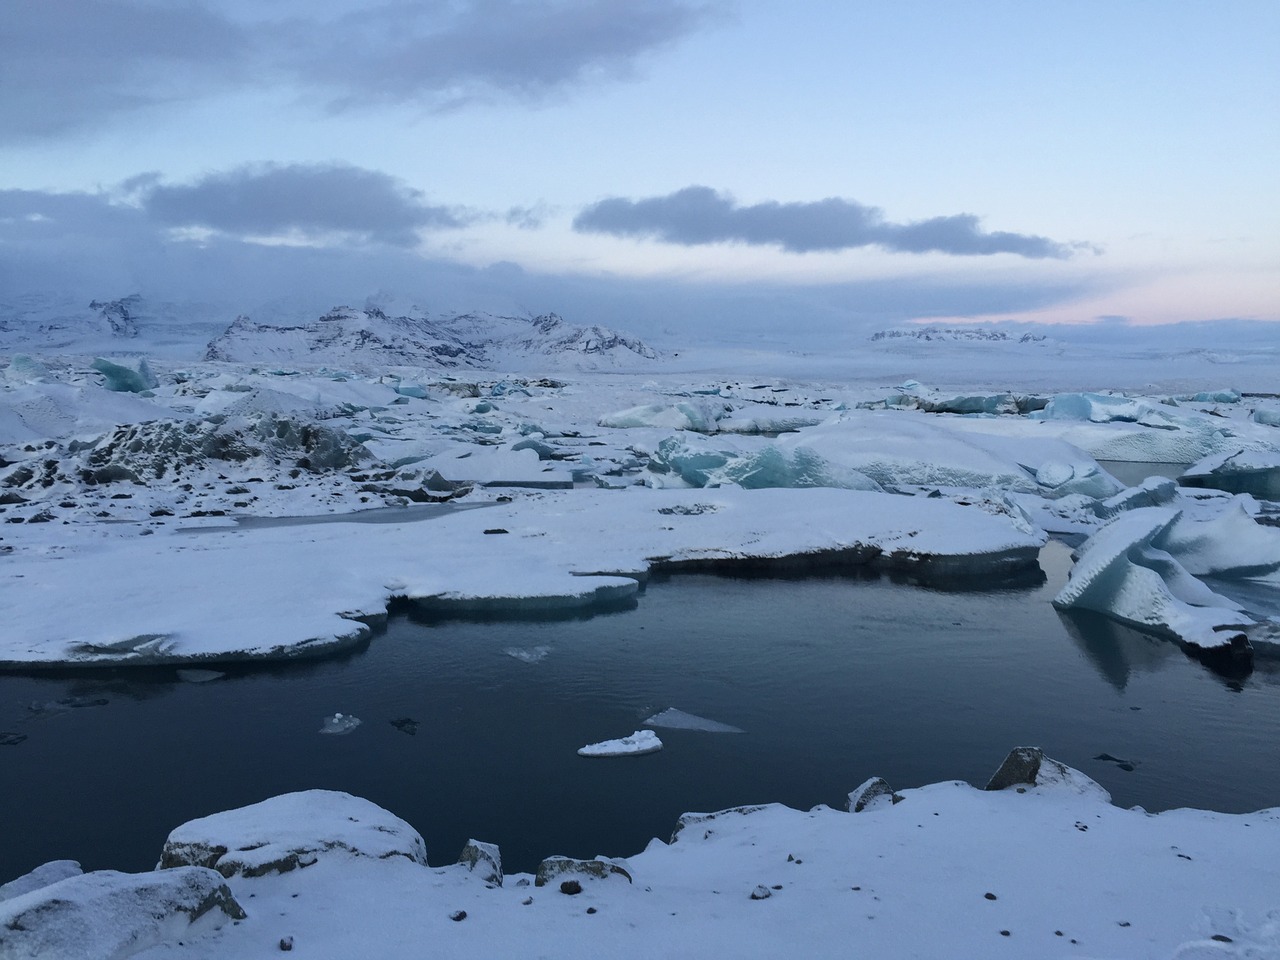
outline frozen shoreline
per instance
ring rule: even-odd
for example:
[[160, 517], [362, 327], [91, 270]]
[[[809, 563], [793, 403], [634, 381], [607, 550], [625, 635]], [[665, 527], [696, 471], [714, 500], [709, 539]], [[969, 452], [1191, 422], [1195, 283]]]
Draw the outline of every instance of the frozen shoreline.
[[[316, 958], [418, 957], [427, 943], [435, 956], [554, 955], [567, 958], [629, 955], [777, 957], [784, 950], [824, 958], [864, 952], [882, 956], [1124, 957], [1162, 959], [1280, 956], [1280, 915], [1276, 914], [1274, 852], [1280, 842], [1280, 808], [1236, 816], [1180, 809], [1154, 815], [1116, 807], [1098, 783], [1027, 748], [1018, 748], [984, 790], [956, 781], [896, 791], [873, 778], [851, 793], [848, 813], [821, 806], [806, 812], [773, 804], [682, 816], [669, 843], [656, 840], [627, 860], [547, 858], [536, 874], [502, 875], [500, 850], [475, 840], [454, 865], [427, 851], [414, 828], [367, 801], [326, 790], [293, 794], [190, 822], [172, 831], [156, 874], [75, 873], [74, 865], [52, 864], [0, 893], [0, 952], [6, 956], [190, 958], [205, 960], [278, 956], [284, 945]], [[171, 888], [180, 877], [218, 905], [195, 918]]]

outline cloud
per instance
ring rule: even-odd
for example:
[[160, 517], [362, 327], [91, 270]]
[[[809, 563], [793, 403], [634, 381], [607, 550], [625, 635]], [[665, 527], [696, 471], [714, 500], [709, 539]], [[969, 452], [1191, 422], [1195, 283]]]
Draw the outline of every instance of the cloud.
[[185, 100], [242, 80], [254, 54], [253, 38], [247, 30], [210, 9], [195, 3], [156, 3], [143, 0], [40, 0], [8, 3], [0, 20], [0, 141], [41, 137], [96, 124], [110, 117], [167, 102]]
[[578, 85], [628, 77], [643, 57], [682, 38], [711, 20], [709, 9], [686, 0], [466, 0], [355, 5], [345, 15], [325, 17], [314, 3], [222, 4], [201, 0], [13, 0], [0, 18], [0, 142], [37, 139], [107, 124], [118, 117], [153, 107], [251, 89], [282, 90], [341, 111], [404, 104], [430, 109], [508, 98], [537, 100]]
[[1071, 247], [1039, 236], [1002, 232], [983, 232], [979, 218], [971, 214], [937, 217], [910, 223], [887, 222], [879, 208], [835, 197], [813, 202], [765, 202], [742, 207], [729, 196], [704, 186], [691, 186], [665, 196], [636, 200], [618, 197], [605, 199], [582, 210], [573, 221], [574, 230], [628, 237], [652, 237], [666, 242], [690, 246], [724, 242], [779, 246], [791, 252], [833, 251], [873, 245], [892, 251], [917, 253], [936, 252], [964, 256], [1009, 253], [1028, 258], [1065, 258], [1071, 255]]
[[137, 177], [127, 183], [138, 187], [141, 206], [154, 222], [173, 227], [201, 227], [233, 235], [266, 237], [294, 234], [322, 237], [335, 232], [396, 246], [415, 246], [420, 229], [458, 228], [466, 222], [463, 215], [446, 207], [426, 204], [422, 193], [385, 173], [337, 163], [333, 164], [270, 164], [211, 174], [189, 185], [163, 185]]
[[314, 85], [333, 92], [329, 105], [342, 110], [378, 103], [413, 103], [436, 107], [507, 96], [536, 100], [568, 86], [631, 76], [639, 59], [682, 38], [709, 21], [709, 10], [678, 0], [475, 0], [458, 4], [396, 4], [350, 14], [333, 25], [317, 28], [296, 68]]

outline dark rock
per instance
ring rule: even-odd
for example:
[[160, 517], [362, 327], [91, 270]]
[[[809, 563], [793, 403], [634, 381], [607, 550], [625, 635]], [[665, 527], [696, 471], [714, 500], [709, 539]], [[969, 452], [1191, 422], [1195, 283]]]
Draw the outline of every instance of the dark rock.
[[751, 893], [749, 898], [752, 900], [763, 900], [773, 896], [771, 891], [766, 885], [757, 885]]
[[535, 877], [535, 885], [540, 887], [562, 876], [604, 879], [614, 876], [620, 876], [630, 883], [632, 879], [630, 872], [617, 862], [603, 859], [581, 860], [558, 856], [553, 856], [542, 861], [538, 866]]
[[459, 922], [466, 919], [467, 915], [466, 911], [459, 910], [451, 913], [449, 916], [452, 921]]
[[285, 952], [292, 951], [294, 943], [292, 936], [288, 936], [281, 938], [278, 945], [280, 950]]
[[582, 887], [579, 881], [575, 880], [565, 880], [560, 883], [559, 887], [561, 894], [572, 895], [576, 895], [582, 893]]

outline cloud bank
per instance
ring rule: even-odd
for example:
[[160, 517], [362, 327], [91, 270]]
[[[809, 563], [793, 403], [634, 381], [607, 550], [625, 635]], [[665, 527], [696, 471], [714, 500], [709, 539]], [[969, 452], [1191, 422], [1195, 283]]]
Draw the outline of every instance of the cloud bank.
[[605, 199], [582, 210], [573, 221], [574, 230], [625, 237], [644, 237], [687, 246], [727, 242], [755, 245], [775, 245], [792, 252], [834, 251], [874, 245], [892, 251], [915, 253], [938, 252], [960, 256], [990, 255], [1008, 253], [1027, 258], [1067, 258], [1072, 248], [1040, 236], [982, 230], [979, 218], [971, 214], [944, 216], [908, 223], [896, 223], [886, 220], [881, 209], [836, 197], [812, 202], [765, 202], [742, 207], [729, 196], [704, 186], [691, 186], [665, 196], [636, 200], [618, 197]]
[[711, 21], [709, 9], [684, 0], [456, 0], [450, 3], [401, 2], [359, 6], [340, 16], [325, 18], [308, 2], [251, 5], [252, 18], [209, 0], [14, 0], [0, 18], [0, 142], [47, 138], [106, 124], [117, 117], [165, 104], [199, 99], [249, 88], [281, 89], [335, 110], [405, 104], [433, 110], [473, 101], [538, 100], [579, 85], [629, 76], [645, 56], [682, 39]]
[[231, 234], [265, 237], [293, 233], [316, 237], [332, 232], [365, 237], [371, 241], [398, 246], [413, 246], [419, 241], [418, 230], [432, 228], [457, 228], [466, 222], [462, 215], [445, 207], [426, 204], [422, 193], [385, 173], [337, 163], [250, 166], [209, 175], [190, 185], [143, 185], [139, 192], [140, 205], [155, 222], [170, 226], [201, 227]]

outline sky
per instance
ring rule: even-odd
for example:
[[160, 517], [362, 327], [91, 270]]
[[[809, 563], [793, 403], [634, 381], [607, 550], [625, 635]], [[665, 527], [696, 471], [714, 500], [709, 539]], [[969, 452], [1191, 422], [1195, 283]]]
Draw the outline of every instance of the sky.
[[647, 330], [788, 334], [945, 321], [1157, 324], [1222, 319], [1280, 320], [1280, 5], [1271, 0], [1044, 0], [905, 0], [871, 3], [854, 0], [393, 0], [11, 0], [0, 23], [0, 296], [38, 290], [101, 297], [143, 294], [251, 305], [287, 301], [322, 305], [390, 294], [436, 309], [556, 310], [571, 320]]

